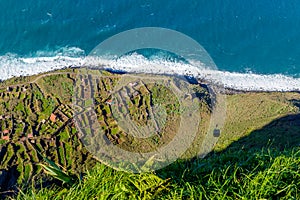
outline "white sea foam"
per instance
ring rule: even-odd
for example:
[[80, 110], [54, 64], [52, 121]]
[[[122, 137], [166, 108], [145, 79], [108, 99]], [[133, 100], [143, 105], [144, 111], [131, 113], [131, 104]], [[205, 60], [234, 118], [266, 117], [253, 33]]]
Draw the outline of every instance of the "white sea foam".
[[[238, 73], [226, 72], [213, 69], [210, 69], [203, 64], [199, 63], [191, 65], [180, 62], [170, 62], [172, 61], [157, 58], [149, 60], [141, 55], [135, 54], [124, 56], [118, 59], [106, 59], [91, 57], [84, 58], [83, 56], [75, 57], [70, 54], [66, 56], [62, 53], [55, 56], [49, 56], [29, 57], [25, 58], [10, 54], [0, 56], [0, 79], [5, 80], [15, 76], [27, 76], [69, 67], [91, 66], [114, 70], [127, 72], [163, 74], [170, 74], [187, 75], [203, 79], [207, 81], [220, 84], [227, 88], [248, 91], [300, 91], [300, 78], [294, 78], [279, 74], [271, 75], [262, 75], [246, 73]], [[76, 48], [72, 50], [79, 51]]]
[[215, 69], [211, 69], [200, 62], [193, 62], [193, 65], [180, 62], [172, 62], [162, 59], [149, 60], [141, 55], [135, 54], [122, 57], [116, 60], [111, 59], [89, 58], [86, 59], [86, 63], [90, 66], [100, 64], [107, 68], [115, 70], [121, 70], [126, 72], [139, 73], [146, 72], [144, 73], [165, 74], [170, 74], [187, 75], [203, 79], [203, 80], [221, 85], [227, 88], [246, 91], [300, 91], [300, 78], [294, 78], [279, 74], [269, 75], [261, 75], [249, 73], [240, 73], [221, 71]]
[[45, 72], [61, 69], [68, 67], [70, 67], [81, 66], [83, 62], [83, 58], [76, 58], [63, 56], [45, 57], [24, 58], [20, 58], [14, 55], [8, 55], [0, 56], [0, 78], [1, 80], [5, 80], [13, 77], [34, 75]]

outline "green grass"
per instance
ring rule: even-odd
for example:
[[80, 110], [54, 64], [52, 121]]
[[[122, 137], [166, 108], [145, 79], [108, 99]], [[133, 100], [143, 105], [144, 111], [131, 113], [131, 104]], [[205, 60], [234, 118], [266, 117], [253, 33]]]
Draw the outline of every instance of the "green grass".
[[269, 149], [254, 149], [247, 151], [229, 149], [222, 153], [216, 153], [212, 154], [205, 159], [186, 162], [187, 161], [179, 161], [157, 172], [140, 174], [132, 174], [117, 171], [98, 163], [95, 168], [84, 176], [82, 181], [69, 188], [54, 186], [38, 190], [31, 188], [25, 192], [20, 193], [15, 199], [280, 199], [300, 199], [300, 149], [296, 147], [282, 151], [270, 147]]

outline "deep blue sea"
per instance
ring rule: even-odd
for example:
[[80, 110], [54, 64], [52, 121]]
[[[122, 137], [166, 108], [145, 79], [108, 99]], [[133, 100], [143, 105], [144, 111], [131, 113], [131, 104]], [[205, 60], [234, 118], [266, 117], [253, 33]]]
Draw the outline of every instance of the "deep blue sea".
[[88, 54], [97, 44], [119, 32], [139, 27], [162, 27], [177, 30], [191, 37], [201, 44], [211, 56], [220, 70], [234, 72], [265, 74], [282, 74], [300, 78], [300, 0], [192, 0], [188, 1], [180, 0], [169, 1], [165, 0], [119, 0], [115, 1], [93, 0], [28, 0], [24, 1], [10, 0], [0, 0], [0, 56], [6, 56], [5, 59], [0, 59], [0, 66], [9, 59], [13, 59], [17, 57], [32, 57], [77, 54]]

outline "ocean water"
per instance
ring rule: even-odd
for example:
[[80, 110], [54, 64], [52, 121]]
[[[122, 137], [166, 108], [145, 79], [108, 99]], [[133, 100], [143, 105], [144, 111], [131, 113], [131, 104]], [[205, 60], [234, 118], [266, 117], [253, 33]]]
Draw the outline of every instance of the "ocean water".
[[[82, 64], [82, 58], [90, 52], [95, 46], [109, 37], [126, 30], [141, 27], [163, 27], [179, 31], [193, 38], [203, 46], [214, 60], [219, 70], [213, 73], [202, 72], [208, 74], [215, 74], [215, 79], [220, 79], [225, 75], [226, 79], [221, 79], [226, 86], [238, 89], [259, 90], [300, 90], [300, 1], [296, 0], [242, 0], [238, 1], [230, 0], [193, 0], [189, 1], [177, 0], [170, 1], [130, 0], [107, 1], [101, 0], [63, 0], [58, 1], [34, 0], [20, 1], [12, 0], [8, 1], [0, 0], [0, 79], [5, 79], [14, 76], [32, 74], [69, 66], [77, 66]], [[147, 62], [144, 57], [134, 55], [127, 58], [127, 65]]]

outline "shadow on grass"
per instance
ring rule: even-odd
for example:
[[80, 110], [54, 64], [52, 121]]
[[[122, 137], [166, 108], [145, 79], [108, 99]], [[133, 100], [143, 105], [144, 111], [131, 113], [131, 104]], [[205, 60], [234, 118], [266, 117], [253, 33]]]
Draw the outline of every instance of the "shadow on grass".
[[[0, 200], [1, 199], [7, 196], [14, 194], [14, 192], [16, 189], [15, 183], [19, 174], [19, 173], [16, 166], [12, 166], [8, 171], [4, 170], [0, 170]], [[2, 190], [3, 185], [4, 186], [8, 188], [11, 188], [11, 190]]]
[[[292, 114], [273, 121], [261, 129], [254, 131], [247, 136], [242, 138], [228, 146], [227, 148], [219, 152], [212, 152], [203, 159], [195, 159], [184, 161], [179, 161], [168, 166], [168, 167], [157, 172], [157, 175], [163, 178], [170, 178], [177, 185], [189, 188], [200, 188], [199, 195], [203, 193], [206, 198], [216, 195], [222, 195], [233, 196], [240, 199], [243, 196], [237, 196], [241, 193], [249, 197], [255, 194], [247, 193], [250, 189], [254, 179], [260, 180], [256, 184], [264, 180], [256, 177], [266, 172], [274, 170], [274, 166], [279, 172], [291, 163], [284, 163], [286, 158], [296, 158], [297, 165], [290, 169], [286, 174], [287, 177], [280, 181], [271, 183], [278, 175], [270, 181], [270, 188], [274, 187], [274, 192], [268, 191], [261, 191], [260, 197], [271, 198], [277, 198], [287, 195], [288, 189], [280, 191], [281, 187], [286, 187], [285, 183], [290, 186], [294, 184], [296, 177], [300, 176], [300, 157], [298, 152], [300, 144], [300, 114]], [[279, 161], [282, 157], [283, 164], [274, 163], [277, 157]], [[249, 184], [249, 188], [241, 192], [241, 187], [246, 187], [245, 184]], [[294, 190], [299, 193], [299, 184], [297, 183]], [[191, 194], [187, 191], [186, 197]], [[292, 173], [296, 174], [295, 177]]]

